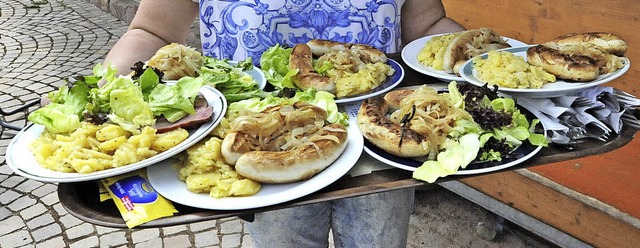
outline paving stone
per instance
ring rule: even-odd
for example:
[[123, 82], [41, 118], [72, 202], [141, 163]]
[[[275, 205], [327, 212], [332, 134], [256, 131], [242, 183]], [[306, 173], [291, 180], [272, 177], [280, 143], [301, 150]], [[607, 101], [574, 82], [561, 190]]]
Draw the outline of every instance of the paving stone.
[[223, 234], [237, 233], [241, 233], [242, 231], [242, 221], [239, 219], [235, 219], [231, 220], [220, 223], [220, 232]]
[[13, 215], [13, 212], [9, 210], [9, 209], [2, 205], [0, 205], [0, 221], [1, 221], [8, 217]]
[[208, 231], [206, 232], [202, 232], [196, 233], [194, 234], [195, 244], [196, 247], [202, 247], [214, 245], [218, 245], [220, 242], [219, 238], [217, 234], [217, 231]]
[[51, 224], [35, 230], [31, 231], [33, 238], [37, 241], [45, 240], [62, 233], [62, 230], [59, 224], [55, 223]]
[[72, 243], [69, 247], [70, 248], [79, 248], [98, 247], [99, 245], [99, 238], [96, 236], [90, 236], [88, 237]]
[[189, 236], [184, 234], [180, 234], [180, 235], [171, 236], [169, 237], [165, 237], [163, 240], [164, 247], [179, 248], [185, 248], [192, 247], [191, 241], [189, 240]]
[[114, 232], [109, 234], [101, 236], [99, 239], [100, 243], [100, 246], [105, 247], [112, 247], [128, 243], [124, 232]]
[[59, 220], [62, 224], [65, 229], [68, 229], [83, 223], [83, 221], [75, 217], [70, 214], [67, 214], [60, 217]]
[[139, 243], [154, 239], [159, 238], [160, 234], [160, 232], [158, 228], [150, 228], [146, 229], [138, 230], [132, 232], [131, 235], [132, 241], [135, 243]]
[[62, 207], [63, 206], [59, 203], [57, 203], [52, 206], [52, 207], [56, 214], [57, 212], [58, 216], [62, 216], [68, 214], [67, 210]]
[[11, 188], [15, 187], [15, 186], [24, 181], [25, 181], [25, 178], [20, 176], [12, 176], [0, 182], [0, 186]]
[[40, 198], [44, 204], [45, 203], [47, 205], [53, 205], [59, 202], [59, 197], [58, 199], [57, 193], [52, 192], [52, 193], [49, 194]]
[[103, 235], [101, 234], [106, 234], [111, 233], [116, 231], [121, 230], [121, 229], [109, 227], [101, 226], [97, 225], [99, 226], [95, 226], [96, 231], [97, 233]]
[[94, 233], [94, 229], [91, 224], [87, 223], [83, 223], [83, 224], [70, 228], [65, 231], [66, 234], [69, 239], [75, 239], [84, 236]]
[[[0, 236], [4, 236], [10, 233], [20, 229], [24, 226], [24, 222], [20, 217], [16, 216], [13, 216], [3, 220], [2, 225], [0, 225]], [[0, 242], [1, 245], [3, 243], [1, 242]]]
[[239, 234], [231, 234], [227, 235], [224, 235], [222, 238], [221, 247], [223, 248], [227, 248], [238, 247], [241, 243], [241, 235]]
[[18, 247], [32, 243], [33, 241], [28, 231], [24, 230], [16, 232], [15, 232], [5, 235], [0, 236], [0, 244], [2, 244], [2, 247]]
[[189, 229], [194, 232], [196, 232], [208, 229], [215, 228], [216, 228], [217, 220], [208, 220], [210, 221], [205, 221], [193, 223], [189, 224]]
[[36, 189], [30, 193], [37, 197], [42, 197], [49, 194], [56, 192], [57, 188], [57, 187], [55, 184], [47, 183]]
[[41, 215], [26, 222], [27, 227], [31, 229], [35, 229], [42, 226], [47, 225], [54, 222], [55, 221], [53, 217], [50, 215]]
[[253, 241], [250, 235], [242, 235], [242, 247], [245, 248], [253, 248]]
[[0, 204], [5, 205], [7, 205], [12, 202], [19, 198], [22, 195], [12, 190], [7, 190], [7, 191], [1, 194], [0, 195]]
[[47, 212], [47, 208], [43, 205], [39, 203], [36, 204], [21, 211], [20, 212], [21, 217], [26, 220], [28, 220], [36, 216], [41, 215]]
[[187, 227], [186, 226], [179, 225], [175, 226], [163, 227], [162, 230], [163, 235], [167, 236], [175, 234], [183, 231], [187, 231]]
[[35, 248], [61, 248], [66, 247], [66, 244], [64, 240], [61, 236], [59, 236], [54, 238], [53, 238], [36, 244]]
[[31, 196], [27, 195], [23, 195], [23, 196], [14, 201], [8, 205], [8, 208], [13, 211], [17, 211], [16, 212], [35, 204], [37, 201]]
[[[135, 247], [138, 248], [154, 248], [163, 247], [163, 240], [164, 239], [158, 238], [154, 238], [152, 239], [138, 243], [139, 242], [135, 242]], [[164, 247], [168, 247], [169, 246], [164, 246]], [[169, 247], [172, 248], [174, 247]]]
[[242, 229], [244, 234], [249, 234], [249, 231], [247, 227], [247, 223], [246, 221], [242, 221]]

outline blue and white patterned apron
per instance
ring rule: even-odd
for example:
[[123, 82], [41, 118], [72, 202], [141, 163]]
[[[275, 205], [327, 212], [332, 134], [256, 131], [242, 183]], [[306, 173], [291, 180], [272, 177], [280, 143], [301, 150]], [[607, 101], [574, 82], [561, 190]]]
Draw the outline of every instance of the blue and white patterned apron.
[[399, 50], [401, 42], [400, 21], [400, 10], [405, 0], [260, 0], [248, 1], [238, 0], [199, 0], [200, 8], [200, 33], [204, 55], [222, 59], [241, 60], [251, 56], [254, 63], [258, 65], [261, 54], [268, 48], [277, 44], [292, 47], [296, 44], [305, 42], [311, 39], [325, 39], [343, 42], [369, 44], [385, 52], [395, 52]]

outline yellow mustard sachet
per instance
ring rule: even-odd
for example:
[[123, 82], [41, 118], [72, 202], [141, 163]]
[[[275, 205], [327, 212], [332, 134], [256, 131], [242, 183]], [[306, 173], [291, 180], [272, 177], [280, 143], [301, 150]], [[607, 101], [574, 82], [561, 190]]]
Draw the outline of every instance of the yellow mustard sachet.
[[121, 175], [100, 180], [111, 196], [120, 212], [128, 227], [131, 228], [152, 220], [172, 215], [178, 212], [174, 206], [170, 201], [163, 197], [154, 190], [148, 181], [146, 174], [146, 168]]
[[111, 200], [112, 199], [110, 194], [109, 192], [102, 183], [100, 183], [98, 184], [99, 192], [99, 198], [100, 202], [105, 202], [103, 201]]

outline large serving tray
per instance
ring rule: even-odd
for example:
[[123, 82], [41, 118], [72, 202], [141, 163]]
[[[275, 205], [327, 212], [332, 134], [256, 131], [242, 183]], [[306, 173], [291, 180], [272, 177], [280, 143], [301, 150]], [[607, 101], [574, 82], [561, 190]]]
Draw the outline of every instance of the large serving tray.
[[[346, 175], [327, 187], [310, 195], [291, 201], [271, 206], [244, 210], [235, 210], [223, 211], [194, 208], [178, 204], [174, 204], [180, 213], [173, 216], [157, 219], [140, 225], [135, 228], [163, 227], [237, 216], [250, 219], [253, 213], [351, 197], [417, 186], [436, 187], [437, 183], [471, 177], [479, 175], [457, 175], [440, 178], [433, 184], [426, 184], [425, 182], [412, 179], [410, 171], [393, 168], [376, 171], [366, 174], [353, 177]], [[58, 183], [58, 196], [61, 203], [66, 210], [79, 219], [98, 225], [119, 228], [128, 228], [112, 201], [99, 202], [98, 181], [89, 181], [74, 183]], [[582, 158], [611, 152], [627, 144], [635, 137], [637, 130], [625, 126], [620, 134], [614, 136], [608, 142], [594, 141], [588, 141], [575, 145], [570, 149], [564, 146], [553, 144], [543, 149], [527, 161], [510, 168], [489, 173], [498, 173], [502, 171], [519, 169]], [[401, 86], [440, 82], [439, 80], [418, 73], [412, 70], [406, 70], [406, 75]], [[363, 152], [356, 164], [381, 165], [383, 163]], [[398, 58], [400, 54], [391, 54], [390, 58]], [[640, 111], [636, 110], [634, 114], [640, 117]]]

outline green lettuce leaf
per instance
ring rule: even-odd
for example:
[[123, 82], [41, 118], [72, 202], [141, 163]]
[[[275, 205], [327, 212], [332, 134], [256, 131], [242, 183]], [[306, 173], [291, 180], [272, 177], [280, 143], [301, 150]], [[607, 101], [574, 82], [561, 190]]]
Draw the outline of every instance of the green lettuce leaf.
[[29, 114], [28, 120], [34, 123], [42, 125], [50, 132], [57, 133], [71, 132], [80, 126], [81, 118], [89, 99], [90, 86], [83, 80], [77, 80], [74, 82], [63, 85], [56, 91], [51, 92], [47, 95], [51, 103]]
[[141, 89], [137, 87], [131, 87], [123, 89], [115, 89], [111, 91], [110, 98], [110, 104], [112, 108], [112, 114], [109, 115], [109, 119], [115, 123], [119, 124], [124, 129], [132, 133], [136, 134], [140, 132], [139, 130], [141, 126], [150, 126], [155, 124], [155, 116], [149, 105], [144, 101]]
[[279, 45], [276, 45], [266, 50], [261, 56], [260, 61], [261, 68], [264, 72], [268, 82], [277, 89], [290, 88], [297, 88], [293, 82], [292, 78], [297, 74], [298, 70], [290, 70], [289, 65], [289, 59], [292, 49], [293, 48], [284, 48]]
[[439, 152], [435, 161], [431, 160], [425, 162], [412, 173], [413, 178], [431, 183], [435, 182], [437, 178], [455, 174], [459, 168], [464, 168], [476, 158], [480, 148], [480, 142], [478, 134], [464, 134], [458, 141], [452, 142], [445, 142], [449, 145]]
[[244, 71], [253, 69], [253, 65], [250, 58], [238, 62], [238, 64], [230, 64], [227, 59], [222, 60], [209, 57], [204, 57], [204, 64], [200, 69], [200, 77], [203, 78], [207, 85], [209, 85], [219, 90], [224, 95], [228, 102], [233, 102], [256, 97], [263, 98], [268, 94], [259, 88], [258, 84], [251, 75]]
[[81, 126], [80, 116], [76, 113], [77, 109], [73, 107], [73, 106], [55, 103], [51, 103], [46, 106], [38, 109], [29, 114], [28, 120], [34, 123], [42, 125], [51, 133], [65, 133], [74, 131]]
[[174, 122], [189, 114], [195, 114], [194, 103], [195, 99], [200, 89], [205, 83], [203, 78], [197, 77], [199, 78], [181, 78], [175, 85], [169, 86], [161, 84], [157, 85], [149, 94], [149, 104], [150, 108], [155, 115], [158, 116], [162, 115], [170, 122]]

